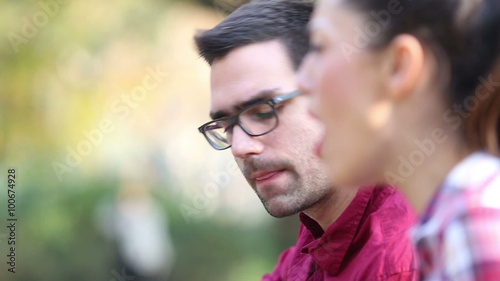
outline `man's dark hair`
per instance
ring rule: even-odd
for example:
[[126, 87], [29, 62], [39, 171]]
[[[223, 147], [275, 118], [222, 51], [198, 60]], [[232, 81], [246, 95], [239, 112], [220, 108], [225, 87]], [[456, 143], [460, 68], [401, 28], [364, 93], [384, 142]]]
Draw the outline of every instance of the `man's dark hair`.
[[214, 28], [206, 31], [199, 32], [195, 37], [195, 42], [200, 55], [211, 65], [216, 60], [224, 57], [233, 49], [246, 45], [278, 39], [283, 43], [295, 68], [297, 68], [306, 54], [309, 47], [307, 30], [307, 26], [313, 10], [313, 4], [311, 1], [299, 0], [260, 0], [251, 2], [242, 6], [232, 13]]

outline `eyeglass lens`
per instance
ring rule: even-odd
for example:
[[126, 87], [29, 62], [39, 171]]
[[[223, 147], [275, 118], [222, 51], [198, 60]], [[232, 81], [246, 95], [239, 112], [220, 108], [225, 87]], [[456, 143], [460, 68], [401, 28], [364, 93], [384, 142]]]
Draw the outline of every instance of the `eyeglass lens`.
[[[268, 103], [261, 103], [248, 108], [240, 113], [238, 125], [248, 134], [252, 136], [257, 136], [265, 134], [269, 132], [275, 128], [277, 124], [277, 118], [273, 106]], [[205, 126], [205, 133], [210, 142], [215, 148], [220, 149], [226, 148], [231, 145], [232, 135], [232, 127], [235, 125], [225, 121], [216, 121]]]

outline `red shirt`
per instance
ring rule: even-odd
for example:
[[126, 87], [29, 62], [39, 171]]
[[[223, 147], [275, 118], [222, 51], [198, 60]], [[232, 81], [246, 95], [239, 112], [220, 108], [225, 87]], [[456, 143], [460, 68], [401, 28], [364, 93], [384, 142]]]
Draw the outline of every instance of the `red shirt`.
[[301, 222], [297, 244], [283, 252], [273, 273], [264, 275], [262, 281], [293, 281], [346, 280], [350, 281], [359, 280], [387, 280], [396, 281], [417, 280], [417, 273], [416, 258], [408, 231], [417, 222], [417, 216], [410, 204], [397, 189], [386, 187], [361, 189], [350, 204], [337, 220], [324, 232], [318, 223], [303, 213], [299, 214]]

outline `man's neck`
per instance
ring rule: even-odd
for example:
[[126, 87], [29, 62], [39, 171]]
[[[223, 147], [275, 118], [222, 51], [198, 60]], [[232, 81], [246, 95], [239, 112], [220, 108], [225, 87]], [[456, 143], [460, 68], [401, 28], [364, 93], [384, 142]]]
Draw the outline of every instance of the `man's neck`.
[[358, 190], [357, 188], [334, 188], [328, 197], [326, 197], [322, 200], [312, 207], [304, 211], [305, 214], [316, 221], [322, 228], [325, 231], [335, 222], [349, 205], [352, 201], [356, 195]]

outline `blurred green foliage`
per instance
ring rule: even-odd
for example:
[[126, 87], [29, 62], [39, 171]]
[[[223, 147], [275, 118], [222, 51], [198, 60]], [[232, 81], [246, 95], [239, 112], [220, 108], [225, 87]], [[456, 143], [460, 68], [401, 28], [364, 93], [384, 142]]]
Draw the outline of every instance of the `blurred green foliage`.
[[[297, 231], [296, 218], [282, 220], [268, 219], [256, 224], [230, 221], [215, 214], [197, 222], [187, 223], [177, 207], [186, 195], [185, 186], [175, 182], [174, 174], [179, 173], [172, 155], [159, 153], [154, 149], [173, 151], [181, 149], [176, 143], [185, 141], [171, 136], [179, 135], [178, 122], [171, 108], [199, 112], [196, 97], [181, 103], [177, 99], [186, 93], [208, 91], [198, 86], [200, 80], [193, 80], [198, 70], [187, 61], [196, 61], [195, 51], [181, 52], [192, 48], [191, 37], [196, 27], [205, 28], [239, 5], [239, 0], [162, 1], [158, 0], [139, 1], [125, 0], [106, 1], [2, 0], [0, 12], [0, 92], [0, 277], [1, 281], [113, 280], [112, 270], [121, 271], [116, 241], [110, 240], [98, 226], [97, 210], [102, 202], [114, 203], [123, 185], [123, 166], [133, 166], [135, 178], [148, 179], [151, 192], [168, 215], [171, 234], [176, 254], [175, 264], [168, 280], [239, 281], [258, 280], [263, 273], [271, 271], [281, 250], [292, 243]], [[68, 147], [74, 149], [85, 140], [82, 131], [94, 129], [109, 114], [110, 105], [124, 93], [128, 93], [145, 78], [146, 69], [158, 64], [172, 75], [160, 88], [152, 90], [147, 99], [125, 120], [113, 120], [117, 131], [105, 136], [103, 143], [93, 146], [92, 151], [60, 179], [56, 176], [53, 163], [67, 164]], [[8, 168], [17, 168], [17, 271], [14, 275], [6, 270], [7, 234], [6, 228], [7, 208], [6, 172]], [[201, 116], [191, 119], [181, 118], [193, 132]], [[190, 150], [185, 150], [188, 158], [202, 158]], [[205, 180], [188, 179], [196, 186]], [[242, 189], [248, 186], [235, 186]]]

